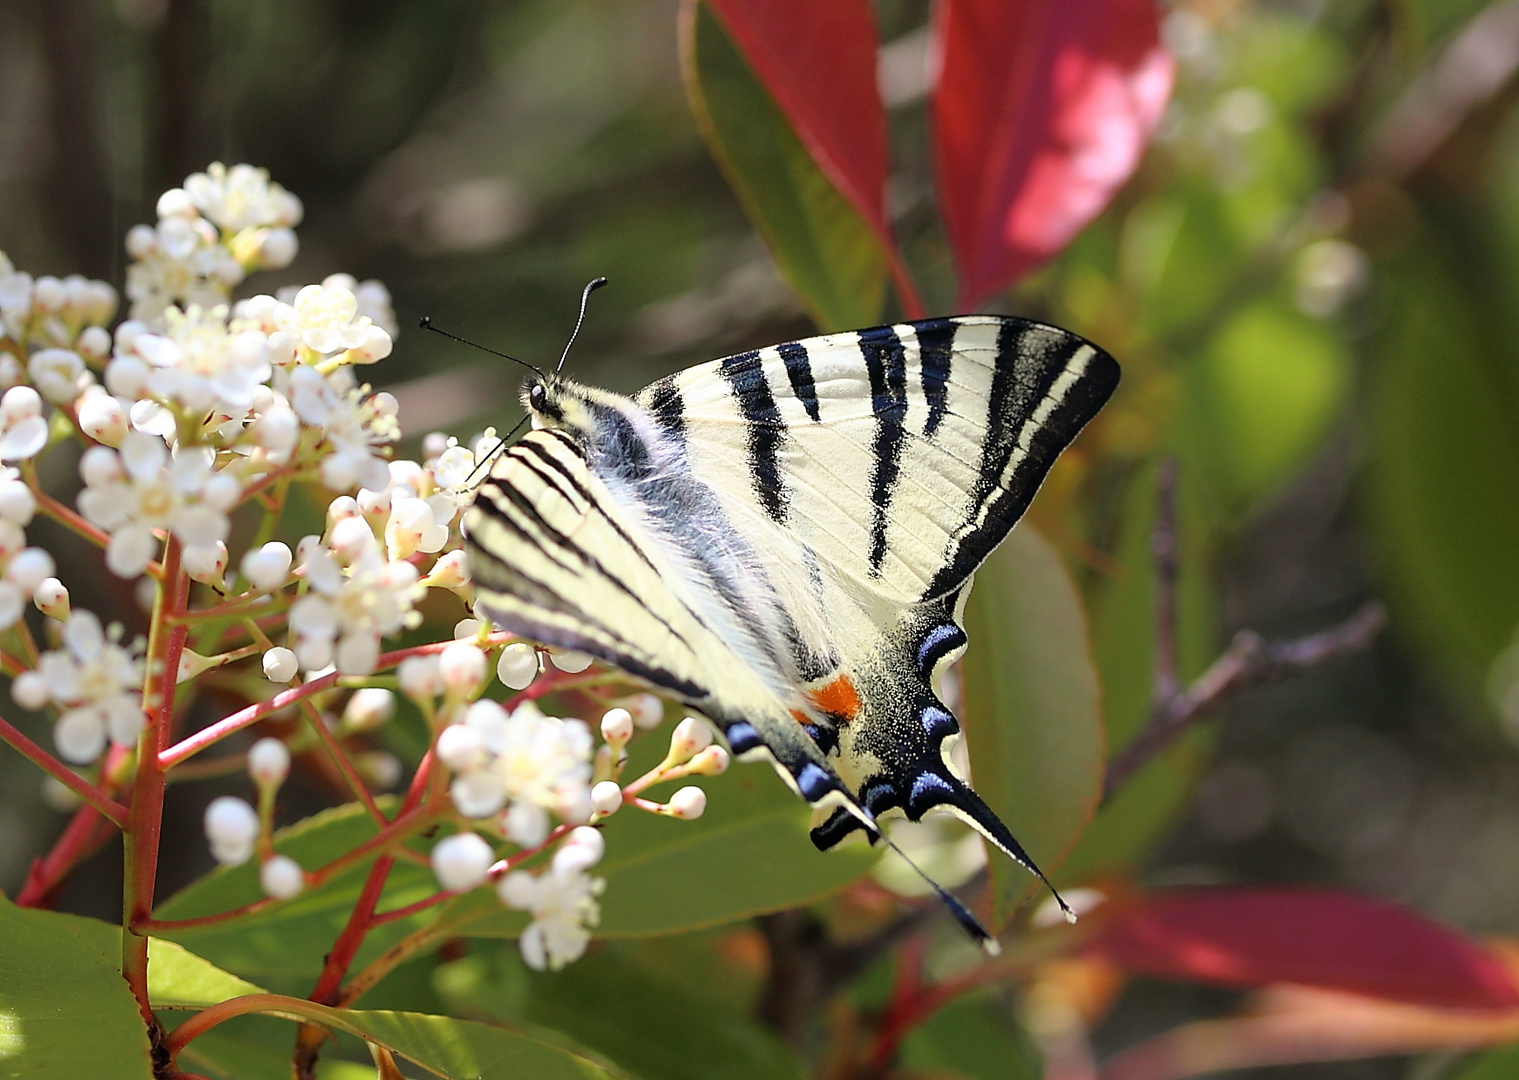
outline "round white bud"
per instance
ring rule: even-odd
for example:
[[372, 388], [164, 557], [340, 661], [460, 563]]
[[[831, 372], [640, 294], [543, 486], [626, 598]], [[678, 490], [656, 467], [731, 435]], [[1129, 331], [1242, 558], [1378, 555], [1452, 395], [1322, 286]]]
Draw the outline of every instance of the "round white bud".
[[225, 542], [219, 540], [211, 544], [187, 544], [182, 550], [182, 564], [186, 572], [193, 580], [215, 586], [220, 586], [230, 558]]
[[76, 343], [76, 350], [88, 360], [99, 361], [105, 357], [110, 351], [112, 343], [110, 333], [100, 326], [89, 326], [82, 331]]
[[497, 665], [497, 673], [500, 680], [508, 688], [519, 691], [528, 687], [537, 676], [539, 671], [539, 661], [537, 651], [533, 646], [519, 641], [507, 645], [503, 650]]
[[251, 777], [259, 787], [277, 787], [285, 781], [290, 770], [291, 756], [285, 743], [278, 738], [266, 737], [258, 740], [250, 749], [248, 756], [248, 770]]
[[661, 699], [652, 693], [642, 692], [631, 696], [623, 701], [633, 716], [635, 725], [642, 730], [649, 730], [658, 726], [662, 723], [664, 716], [664, 705]]
[[379, 687], [364, 687], [355, 691], [346, 704], [342, 717], [343, 726], [350, 731], [366, 731], [379, 727], [393, 716], [395, 708], [394, 694], [390, 689]]
[[254, 845], [260, 833], [260, 821], [254, 808], [244, 800], [230, 796], [222, 796], [215, 799], [207, 806], [204, 817], [204, 829], [214, 856], [218, 862], [229, 865], [241, 864], [251, 857]]
[[129, 428], [127, 411], [118, 399], [99, 387], [92, 387], [78, 400], [77, 415], [80, 429], [89, 437], [99, 443], [113, 447], [120, 446]]
[[602, 830], [589, 826], [580, 826], [571, 830], [562, 842], [560, 850], [570, 847], [577, 847], [590, 853], [592, 860], [588, 865], [599, 863], [605, 852], [605, 842]]
[[730, 762], [729, 752], [720, 745], [711, 745], [696, 754], [686, 767], [691, 774], [714, 776], [725, 772]]
[[375, 537], [368, 524], [361, 515], [338, 520], [332, 527], [329, 544], [332, 550], [347, 562], [351, 562], [359, 557], [375, 543]]
[[34, 605], [46, 616], [61, 621], [66, 619], [70, 613], [69, 592], [57, 577], [49, 577], [40, 583], [33, 594]]
[[215, 473], [207, 479], [200, 489], [200, 502], [219, 512], [226, 513], [235, 508], [242, 499], [243, 487], [240, 481], [228, 471]]
[[390, 752], [382, 750], [374, 750], [357, 755], [354, 761], [359, 772], [375, 789], [383, 791], [395, 787], [402, 777], [403, 767], [399, 758]]
[[30, 523], [36, 511], [36, 500], [30, 488], [20, 480], [0, 481], [0, 519], [22, 527]]
[[550, 658], [556, 668], [566, 673], [573, 674], [585, 671], [591, 664], [594, 658], [587, 653], [576, 650], [563, 650], [556, 652], [550, 653]]
[[487, 659], [485, 653], [476, 645], [461, 641], [456, 641], [446, 646], [438, 655], [438, 670], [446, 691], [451, 696], [457, 698], [470, 695], [484, 683], [487, 673]]
[[435, 562], [425, 581], [426, 585], [443, 588], [459, 588], [468, 583], [471, 579], [466, 553], [461, 549], [443, 553]]
[[288, 545], [276, 541], [248, 551], [241, 560], [240, 569], [245, 578], [257, 589], [262, 591], [273, 590], [285, 583], [293, 560], [293, 555]]
[[465, 641], [474, 639], [479, 633], [482, 626], [481, 620], [467, 617], [458, 621], [453, 628], [453, 639], [457, 641]]
[[284, 855], [274, 855], [261, 865], [259, 877], [261, 887], [268, 896], [280, 900], [292, 899], [303, 891], [305, 884], [305, 875], [299, 864], [293, 859]]
[[670, 815], [686, 820], [694, 820], [702, 816], [706, 808], [707, 798], [703, 789], [693, 786], [688, 786], [675, 791], [667, 805]]
[[609, 816], [614, 813], [622, 806], [623, 800], [622, 789], [616, 781], [606, 780], [596, 783], [591, 790], [591, 801], [594, 811], [603, 816]]
[[608, 743], [620, 745], [625, 744], [631, 739], [634, 731], [633, 717], [628, 710], [619, 707], [612, 709], [605, 713], [601, 721], [600, 728], [603, 739]]
[[43, 582], [51, 578], [57, 568], [52, 557], [44, 548], [28, 547], [18, 552], [5, 567], [4, 578], [26, 594], [34, 594]]
[[119, 455], [112, 449], [100, 445], [88, 449], [81, 455], [79, 468], [80, 476], [89, 488], [105, 486], [120, 480], [124, 476]]
[[687, 716], [676, 727], [671, 739], [669, 756], [672, 761], [678, 764], [688, 761], [697, 753], [705, 749], [712, 744], [713, 735], [709, 725], [697, 717]]
[[11, 685], [11, 698], [23, 709], [35, 712], [44, 708], [51, 698], [46, 678], [36, 671], [27, 671], [16, 676]]
[[265, 677], [272, 682], [288, 684], [298, 672], [299, 662], [294, 652], [288, 648], [276, 646], [263, 653], [262, 664]]
[[462, 892], [484, 883], [488, 876], [489, 869], [496, 859], [490, 844], [475, 833], [459, 833], [445, 838], [435, 845], [431, 854], [431, 864], [436, 878], [443, 889], [452, 892]]
[[442, 692], [443, 686], [437, 655], [408, 656], [397, 668], [397, 677], [400, 691], [415, 702], [430, 702]]

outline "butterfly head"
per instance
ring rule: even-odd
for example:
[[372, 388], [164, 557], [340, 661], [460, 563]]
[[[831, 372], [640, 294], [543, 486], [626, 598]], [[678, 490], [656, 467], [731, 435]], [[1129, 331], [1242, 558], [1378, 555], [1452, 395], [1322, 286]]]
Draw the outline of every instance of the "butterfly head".
[[582, 437], [595, 427], [593, 394], [589, 389], [556, 374], [544, 374], [531, 376], [523, 388], [522, 401], [535, 429], [554, 428]]

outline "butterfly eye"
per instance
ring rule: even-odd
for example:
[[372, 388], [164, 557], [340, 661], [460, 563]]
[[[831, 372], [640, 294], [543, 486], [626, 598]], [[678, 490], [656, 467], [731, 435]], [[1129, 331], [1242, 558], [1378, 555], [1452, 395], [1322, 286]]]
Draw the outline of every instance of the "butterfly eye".
[[544, 386], [540, 383], [535, 383], [530, 387], [528, 396], [530, 407], [536, 412], [540, 412], [544, 411], [547, 399]]

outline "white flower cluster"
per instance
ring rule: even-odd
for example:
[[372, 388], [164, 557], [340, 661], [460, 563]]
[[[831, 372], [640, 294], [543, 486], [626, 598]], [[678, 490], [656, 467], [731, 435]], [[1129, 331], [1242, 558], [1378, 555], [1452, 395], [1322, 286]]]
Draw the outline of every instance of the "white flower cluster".
[[95, 761], [104, 750], [108, 740], [118, 746], [132, 746], [145, 725], [139, 687], [143, 677], [142, 641], [121, 645], [122, 629], [118, 623], [104, 629], [95, 614], [81, 610], [70, 613], [62, 625], [62, 648], [41, 653], [36, 669], [19, 675], [11, 685], [12, 696], [23, 708], [38, 710], [52, 704], [61, 711], [54, 728], [54, 741], [62, 758], [78, 765]]

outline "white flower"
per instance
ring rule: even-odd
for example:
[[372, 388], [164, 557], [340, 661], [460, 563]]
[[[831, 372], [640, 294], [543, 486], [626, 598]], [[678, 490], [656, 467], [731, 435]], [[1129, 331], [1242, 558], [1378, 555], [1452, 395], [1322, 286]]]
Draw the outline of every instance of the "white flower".
[[186, 546], [210, 549], [206, 553], [211, 561], [219, 557], [218, 543], [224, 541], [230, 526], [225, 513], [201, 501], [201, 492], [210, 476], [209, 451], [192, 447], [182, 448], [171, 460], [167, 445], [158, 437], [133, 430], [123, 440], [119, 454], [121, 476], [102, 483], [91, 483], [92, 476], [99, 478], [95, 465], [90, 470], [80, 467], [88, 486], [78, 496], [79, 509], [86, 519], [112, 533], [107, 550], [107, 566], [120, 577], [134, 577], [142, 573], [158, 548], [154, 528], [169, 530]]
[[34, 283], [31, 274], [16, 271], [4, 253], [0, 251], [0, 335], [18, 342], [24, 341], [32, 314]]
[[275, 313], [275, 321], [278, 328], [294, 336], [302, 345], [316, 353], [325, 356], [370, 345], [373, 322], [368, 316], [359, 314], [357, 297], [346, 288], [321, 285], [307, 285], [300, 290], [289, 304], [281, 304]]
[[[253, 403], [255, 388], [269, 379], [271, 372], [268, 335], [256, 330], [228, 331], [226, 304], [207, 307], [191, 304], [184, 310], [171, 306], [163, 311], [164, 333], [138, 333], [131, 337], [129, 349], [119, 348], [112, 365], [130, 363], [127, 386], [137, 382], [137, 362], [146, 365], [139, 392], [144, 390], [158, 398], [175, 402], [194, 412], [216, 409], [246, 412]], [[114, 373], [107, 369], [108, 384]]]
[[600, 908], [596, 898], [605, 890], [605, 879], [590, 877], [583, 869], [571, 865], [561, 867], [557, 859], [548, 870], [535, 877], [521, 870], [504, 875], [498, 885], [498, 894], [507, 906], [532, 912], [533, 919], [520, 938], [519, 946], [525, 962], [536, 970], [557, 970], [583, 955], [594, 928], [600, 921]]
[[[579, 720], [548, 717], [533, 703], [525, 703], [509, 714], [496, 701], [476, 701], [465, 713], [464, 724], [478, 732], [486, 756], [458, 777], [470, 783], [460, 786], [458, 794], [466, 797], [470, 810], [456, 800], [457, 809], [466, 814], [487, 804], [483, 796], [487, 789], [499, 789], [501, 799], [510, 802], [503, 824], [510, 839], [524, 846], [535, 846], [548, 832], [548, 811], [567, 821], [582, 822], [590, 816], [593, 741], [588, 726]], [[501, 805], [499, 801], [478, 816], [494, 812]], [[491, 781], [475, 780], [479, 776], [489, 776]]]
[[365, 398], [360, 388], [341, 388], [349, 369], [341, 369], [326, 377], [310, 366], [298, 365], [278, 379], [299, 420], [322, 431], [328, 454], [319, 465], [322, 481], [332, 491], [348, 491], [360, 486], [377, 492], [389, 487], [390, 475], [387, 462], [374, 451], [376, 447], [394, 442], [401, 434], [396, 418], [397, 405], [394, 396], [384, 392]]
[[247, 228], [263, 226], [295, 226], [301, 221], [303, 210], [300, 200], [277, 183], [271, 182], [267, 170], [246, 164], [236, 164], [229, 169], [219, 161], [210, 165], [204, 173], [195, 173], [187, 178], [182, 190], [171, 190], [161, 199], [159, 213], [163, 216], [165, 199], [176, 209], [182, 204], [191, 213], [197, 211], [225, 231], [234, 233]]
[[433, 847], [430, 864], [440, 885], [445, 891], [462, 892], [484, 883], [496, 856], [489, 843], [476, 834], [465, 832], [446, 837]]
[[22, 528], [30, 523], [35, 513], [36, 507], [35, 497], [25, 482], [20, 479], [20, 473], [14, 468], [0, 467], [0, 519]]
[[352, 518], [338, 524], [356, 523], [362, 533], [361, 543], [342, 554], [318, 544], [305, 556], [306, 579], [311, 589], [290, 608], [289, 625], [297, 634], [296, 653], [308, 671], [334, 663], [342, 674], [369, 674], [378, 660], [380, 639], [418, 621], [413, 607], [421, 591], [416, 568], [407, 562], [387, 562], [362, 519]]
[[48, 425], [42, 414], [42, 400], [37, 391], [28, 386], [13, 386], [0, 397], [0, 461], [12, 461], [33, 457], [47, 445]]
[[114, 626], [108, 635], [92, 612], [81, 610], [70, 613], [63, 625], [63, 648], [42, 653], [36, 669], [45, 686], [45, 698], [64, 710], [55, 729], [55, 740], [61, 754], [72, 763], [85, 764], [95, 760], [104, 749], [107, 737], [118, 745], [132, 745], [144, 725], [139, 688], [143, 673], [139, 650], [119, 645], [119, 627]]
[[44, 397], [57, 404], [66, 404], [73, 401], [85, 388], [93, 383], [93, 377], [88, 371], [82, 357], [72, 350], [59, 348], [46, 348], [33, 353], [28, 363], [28, 372], [32, 382]]
[[131, 302], [130, 319], [152, 324], [157, 324], [165, 309], [171, 304], [198, 305], [206, 309], [226, 302], [231, 288], [243, 281], [245, 268], [221, 242], [215, 226], [194, 214], [163, 217], [156, 227], [138, 226], [128, 233], [127, 251], [136, 260], [128, 267], [126, 293]]

